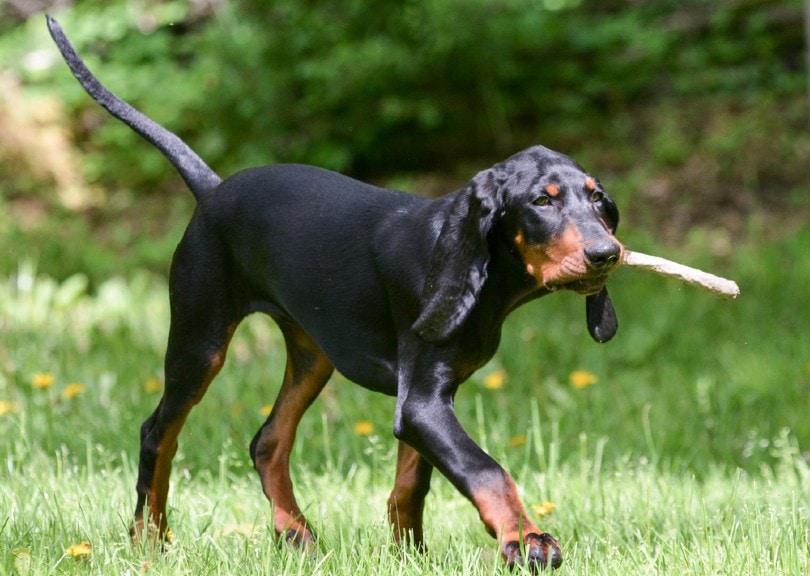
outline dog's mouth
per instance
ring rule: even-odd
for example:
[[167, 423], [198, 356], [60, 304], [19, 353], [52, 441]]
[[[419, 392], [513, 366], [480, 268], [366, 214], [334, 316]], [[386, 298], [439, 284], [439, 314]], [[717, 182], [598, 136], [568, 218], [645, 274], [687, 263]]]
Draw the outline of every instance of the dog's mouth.
[[555, 258], [556, 254], [550, 254], [548, 250], [525, 250], [524, 257], [526, 264], [526, 271], [535, 278], [542, 287], [550, 291], [567, 290], [586, 296], [599, 293], [606, 284], [609, 274], [617, 268], [618, 263], [607, 263], [603, 265], [595, 266], [587, 260], [582, 250], [577, 245], [574, 250], [560, 257]]
[[564, 258], [557, 266], [551, 266], [544, 271], [543, 285], [552, 291], [567, 290], [586, 296], [597, 293], [604, 287], [610, 273], [616, 267], [598, 270], [589, 266], [579, 254]]
[[608, 274], [603, 274], [597, 276], [580, 278], [568, 281], [547, 283], [545, 287], [551, 291], [566, 290], [572, 291], [578, 294], [585, 295], [590, 295], [598, 293], [604, 286], [608, 278]]

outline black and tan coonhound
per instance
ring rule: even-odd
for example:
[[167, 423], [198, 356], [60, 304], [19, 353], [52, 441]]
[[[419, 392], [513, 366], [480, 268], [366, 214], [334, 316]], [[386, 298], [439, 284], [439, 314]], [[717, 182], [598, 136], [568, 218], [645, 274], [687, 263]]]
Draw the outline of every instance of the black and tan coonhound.
[[498, 539], [505, 562], [556, 567], [563, 561], [557, 541], [530, 521], [509, 474], [471, 439], [454, 414], [454, 396], [460, 384], [495, 354], [505, 318], [520, 305], [560, 289], [586, 295], [587, 322], [593, 339], [607, 341], [618, 326], [604, 283], [620, 262], [623, 248], [614, 235], [618, 220], [617, 208], [598, 182], [567, 156], [537, 145], [479, 173], [465, 187], [434, 200], [369, 185], [327, 170], [303, 165], [275, 165], [244, 170], [223, 181], [179, 138], [109, 92], [85, 66], [58, 24], [48, 17], [49, 30], [71, 70], [88, 93], [106, 109], [159, 149], [178, 170], [197, 200], [196, 210], [175, 253], [170, 274], [171, 323], [165, 362], [165, 391], [155, 411], [142, 425], [134, 536], [167, 533], [166, 505], [171, 465], [180, 431], [188, 415], [222, 367], [231, 336], [243, 317], [258, 311], [270, 315], [281, 329], [288, 353], [285, 376], [271, 414], [251, 442], [250, 453], [267, 498], [273, 503], [275, 532], [292, 544], [307, 548], [315, 542], [312, 530], [295, 500], [289, 473], [289, 459], [299, 420], [335, 370], [368, 389], [397, 397], [393, 431], [399, 442], [395, 483], [387, 507], [396, 538], [422, 546], [422, 513], [432, 471], [435, 466], [477, 509], [488, 532]]

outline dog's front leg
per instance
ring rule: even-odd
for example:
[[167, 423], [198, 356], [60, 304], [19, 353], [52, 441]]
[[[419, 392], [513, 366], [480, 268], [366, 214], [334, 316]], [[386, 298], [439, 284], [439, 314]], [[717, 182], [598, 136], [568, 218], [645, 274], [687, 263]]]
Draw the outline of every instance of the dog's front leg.
[[560, 547], [554, 538], [540, 530], [529, 518], [519, 498], [515, 483], [506, 471], [471, 439], [459, 422], [454, 411], [453, 399], [457, 386], [452, 377], [452, 368], [439, 365], [427, 370], [414, 371], [409, 383], [400, 386], [394, 432], [397, 437], [412, 446], [451, 481], [454, 486], [475, 505], [488, 532], [498, 539], [502, 556], [509, 565], [527, 564], [534, 568], [557, 567], [563, 562]]

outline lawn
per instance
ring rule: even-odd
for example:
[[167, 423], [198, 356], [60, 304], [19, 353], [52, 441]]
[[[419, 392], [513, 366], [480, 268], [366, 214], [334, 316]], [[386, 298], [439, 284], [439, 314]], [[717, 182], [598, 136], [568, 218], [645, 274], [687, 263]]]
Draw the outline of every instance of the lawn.
[[[508, 320], [499, 355], [464, 386], [456, 399], [460, 418], [472, 435], [514, 474], [540, 526], [559, 537], [566, 557], [560, 574], [807, 574], [810, 563], [810, 417], [810, 340], [807, 329], [810, 233], [805, 230], [773, 242], [752, 233], [752, 239], [721, 256], [708, 256], [707, 238], [696, 233], [676, 252], [630, 237], [628, 245], [719, 272], [739, 280], [743, 295], [734, 303], [636, 271], [618, 271], [610, 284], [621, 326], [614, 341], [598, 346], [587, 336], [582, 298], [563, 293], [529, 304]], [[169, 513], [175, 539], [165, 552], [130, 546], [127, 530], [134, 503], [138, 427], [160, 398], [162, 353], [169, 326], [165, 279], [139, 272], [93, 285], [80, 275], [58, 282], [39, 273], [25, 260], [0, 286], [0, 574], [506, 574], [472, 507], [439, 475], [434, 476], [426, 520], [427, 554], [393, 548], [385, 521], [385, 502], [392, 482], [396, 447], [390, 432], [394, 401], [361, 389], [336, 376], [303, 420], [292, 458], [298, 498], [319, 533], [318, 554], [307, 557], [274, 544], [270, 511], [249, 460], [246, 446], [273, 400], [285, 361], [280, 336], [268, 319], [252, 316], [237, 332], [225, 369], [188, 420], [175, 463]]]

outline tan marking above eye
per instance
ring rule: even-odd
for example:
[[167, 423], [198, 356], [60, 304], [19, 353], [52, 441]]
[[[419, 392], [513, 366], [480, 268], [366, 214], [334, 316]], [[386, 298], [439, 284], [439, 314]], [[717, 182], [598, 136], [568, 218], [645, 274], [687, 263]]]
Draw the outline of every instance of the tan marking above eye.
[[589, 177], [585, 179], [585, 185], [588, 190], [592, 191], [596, 190], [596, 184], [593, 178]]
[[557, 184], [551, 183], [553, 184], [546, 185], [544, 189], [548, 195], [552, 197], [556, 197], [560, 194], [560, 190]]

